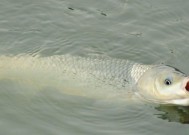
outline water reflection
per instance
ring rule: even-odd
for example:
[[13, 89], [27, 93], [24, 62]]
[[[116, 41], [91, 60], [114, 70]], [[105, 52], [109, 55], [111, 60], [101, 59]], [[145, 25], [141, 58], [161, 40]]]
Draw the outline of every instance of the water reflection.
[[177, 106], [169, 106], [161, 105], [155, 108], [156, 109], [159, 111], [163, 112], [164, 113], [156, 114], [157, 116], [158, 114], [158, 118], [160, 118], [164, 120], [168, 120], [170, 122], [176, 122], [184, 124], [189, 124], [189, 107]]

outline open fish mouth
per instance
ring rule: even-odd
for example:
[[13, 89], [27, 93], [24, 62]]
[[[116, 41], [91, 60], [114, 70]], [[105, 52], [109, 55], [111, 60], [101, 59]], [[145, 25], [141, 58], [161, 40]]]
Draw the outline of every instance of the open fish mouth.
[[189, 92], [189, 80], [186, 84], [185, 89], [187, 89], [185, 90]]
[[188, 78], [184, 79], [182, 86], [181, 86], [183, 90], [184, 90], [187, 95], [189, 95], [189, 78], [187, 77]]

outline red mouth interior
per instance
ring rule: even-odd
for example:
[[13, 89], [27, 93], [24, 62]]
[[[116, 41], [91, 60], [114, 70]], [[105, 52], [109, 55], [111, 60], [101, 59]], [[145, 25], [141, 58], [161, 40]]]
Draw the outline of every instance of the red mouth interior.
[[189, 93], [189, 83], [188, 81], [185, 87], [185, 88]]

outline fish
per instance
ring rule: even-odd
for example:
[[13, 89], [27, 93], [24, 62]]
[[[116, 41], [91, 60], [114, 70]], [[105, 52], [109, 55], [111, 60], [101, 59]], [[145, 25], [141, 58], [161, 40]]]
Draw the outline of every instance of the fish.
[[134, 62], [129, 60], [112, 58], [108, 57], [88, 57], [65, 55], [57, 55], [45, 57], [44, 56], [34, 55], [21, 54], [14, 56], [5, 56], [7, 55], [0, 56], [0, 80], [6, 80], [6, 79], [21, 83], [26, 83], [33, 86], [37, 87], [39, 89], [51, 88], [58, 89], [64, 93], [79, 96], [106, 99], [118, 98], [119, 99], [126, 99], [130, 97], [134, 97], [149, 102], [161, 104], [169, 104], [187, 106], [189, 105], [189, 77], [177, 69], [173, 67], [161, 64], [153, 64], [151, 65], [139, 63]]

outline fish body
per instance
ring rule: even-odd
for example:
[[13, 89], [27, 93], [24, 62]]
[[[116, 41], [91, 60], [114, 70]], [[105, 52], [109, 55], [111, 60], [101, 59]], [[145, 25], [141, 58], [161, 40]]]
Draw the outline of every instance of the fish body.
[[[15, 80], [21, 82], [27, 82], [33, 85], [40, 87], [53, 87], [57, 89], [60, 89], [66, 93], [83, 96], [90, 97], [110, 98], [115, 97], [124, 99], [129, 95], [138, 95], [143, 98], [150, 101], [161, 103], [165, 103], [185, 105], [189, 105], [189, 97], [188, 90], [186, 89], [188, 81], [188, 77], [175, 69], [167, 66], [161, 65], [147, 65], [141, 64], [126, 60], [99, 57], [87, 58], [76, 56], [64, 55], [58, 56], [43, 57], [27, 55], [22, 55], [18, 56], [0, 56], [0, 79], [8, 79]], [[164, 85], [167, 86], [165, 81], [168, 77], [173, 85], [165, 88]], [[173, 83], [175, 80], [175, 84]]]

